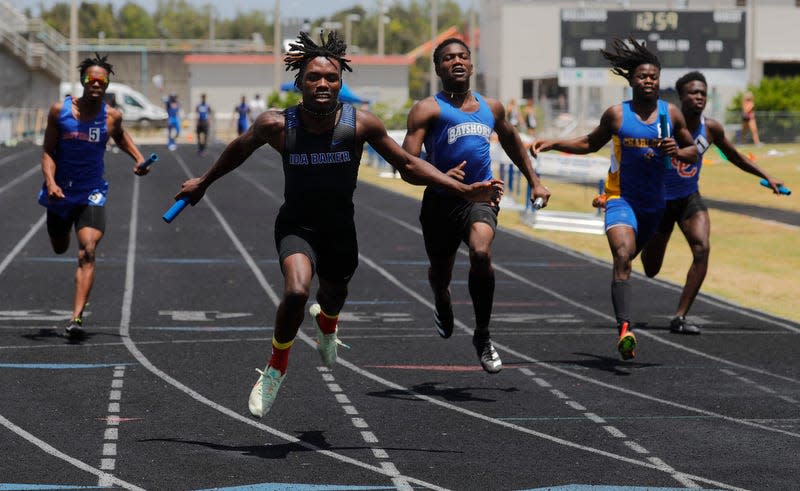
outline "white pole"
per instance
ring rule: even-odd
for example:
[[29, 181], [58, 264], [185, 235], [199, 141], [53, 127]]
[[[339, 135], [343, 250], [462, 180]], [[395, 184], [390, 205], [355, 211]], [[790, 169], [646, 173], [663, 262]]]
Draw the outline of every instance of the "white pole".
[[71, 95], [76, 98], [82, 96], [82, 94], [78, 94], [78, 75], [76, 71], [78, 63], [77, 42], [78, 44], [78, 29], [77, 0], [71, 0], [70, 11], [70, 48], [69, 52], [70, 68], [70, 80], [72, 84], [72, 88]]
[[383, 56], [385, 51], [384, 46], [385, 41], [384, 38], [384, 4], [383, 0], [380, 0], [379, 3], [378, 28], [378, 55]]
[[469, 41], [472, 54], [471, 57], [473, 65], [473, 72], [470, 78], [470, 86], [473, 90], [477, 90], [477, 80], [478, 60], [478, 56], [477, 52], [478, 46], [475, 40], [476, 32], [477, 17], [476, 4], [477, 0], [473, 0], [470, 8], [469, 19]]
[[[438, 32], [438, 0], [432, 0], [431, 11], [431, 47], [432, 53], [436, 46], [436, 39]], [[437, 78], [433, 64], [431, 62], [429, 76], [429, 91], [431, 96], [435, 95], [438, 87]]]
[[281, 64], [282, 42], [281, 25], [280, 0], [275, 0], [274, 19], [274, 27], [273, 50], [274, 57], [273, 74], [273, 89], [276, 94], [280, 94], [281, 78]]

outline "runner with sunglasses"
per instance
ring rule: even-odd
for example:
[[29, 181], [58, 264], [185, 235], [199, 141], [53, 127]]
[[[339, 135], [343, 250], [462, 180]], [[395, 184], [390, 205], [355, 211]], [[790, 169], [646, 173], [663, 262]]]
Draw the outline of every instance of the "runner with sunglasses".
[[94, 281], [96, 249], [103, 236], [105, 227], [105, 207], [108, 184], [104, 179], [104, 154], [109, 136], [115, 141], [118, 147], [133, 158], [136, 163], [132, 171], [139, 176], [147, 174], [150, 168], [141, 165], [145, 159], [123, 127], [121, 112], [107, 105], [104, 98], [112, 68], [105, 57], [95, 53], [95, 57], [83, 60], [79, 66], [83, 95], [77, 98], [70, 95], [50, 108], [43, 145], [41, 164], [44, 180], [38, 199], [39, 203], [47, 208], [47, 228], [53, 250], [57, 255], [66, 252], [70, 244], [70, 229], [75, 228], [78, 245], [78, 263], [75, 279], [76, 288], [70, 321], [66, 328], [67, 336], [79, 338], [83, 336], [83, 312]]

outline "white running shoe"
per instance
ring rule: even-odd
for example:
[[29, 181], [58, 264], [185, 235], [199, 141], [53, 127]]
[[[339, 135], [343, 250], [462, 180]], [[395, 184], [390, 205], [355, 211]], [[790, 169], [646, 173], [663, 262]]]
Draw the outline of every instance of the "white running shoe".
[[278, 391], [286, 376], [286, 374], [281, 375], [280, 371], [268, 365], [264, 371], [256, 369], [260, 376], [251, 391], [249, 398], [249, 409], [252, 415], [261, 418], [269, 412], [275, 400]]
[[333, 367], [337, 360], [337, 350], [339, 342], [337, 334], [338, 332], [338, 326], [334, 333], [326, 334], [321, 330], [317, 321], [317, 316], [321, 314], [321, 308], [319, 304], [315, 303], [310, 307], [309, 312], [312, 316], [312, 320], [316, 330], [317, 340], [318, 345], [317, 349], [324, 365], [328, 367]]

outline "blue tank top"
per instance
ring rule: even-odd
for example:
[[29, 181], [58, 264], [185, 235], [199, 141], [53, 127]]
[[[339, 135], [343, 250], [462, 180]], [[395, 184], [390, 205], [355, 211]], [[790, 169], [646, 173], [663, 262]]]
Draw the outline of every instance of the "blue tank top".
[[210, 113], [210, 108], [208, 104], [201, 103], [197, 105], [196, 110], [198, 114], [198, 122], [203, 122], [208, 121], [209, 111]]
[[666, 199], [671, 200], [683, 198], [688, 196], [700, 190], [698, 184], [702, 165], [703, 155], [710, 145], [706, 135], [706, 126], [704, 117], [701, 115], [699, 127], [691, 134], [698, 150], [698, 158], [695, 163], [691, 164], [672, 159], [672, 170], [668, 170], [665, 175], [665, 185]]
[[91, 121], [79, 121], [73, 116], [72, 107], [72, 98], [68, 96], [64, 102], [59, 117], [60, 134], [56, 152], [56, 168], [55, 179], [57, 184], [67, 193], [70, 189], [79, 190], [89, 190], [104, 185], [104, 155], [108, 139], [107, 118], [107, 107], [104, 101], [101, 105], [101, 109]]
[[38, 202], [42, 205], [64, 217], [68, 217], [72, 208], [77, 205], [105, 206], [108, 184], [104, 179], [104, 154], [108, 138], [107, 121], [107, 105], [102, 103], [101, 109], [93, 120], [85, 122], [75, 119], [72, 112], [72, 98], [68, 96], [64, 102], [59, 117], [59, 139], [57, 144], [55, 158], [56, 164], [55, 181], [65, 194], [65, 199], [52, 202], [48, 201], [46, 184], [43, 184], [38, 196]]
[[[612, 136], [613, 148], [611, 163], [605, 188], [608, 199], [623, 198], [634, 207], [646, 211], [655, 211], [665, 207], [664, 179], [665, 169], [662, 153], [656, 149], [657, 141], [660, 137], [659, 117], [651, 124], [644, 123], [632, 109], [632, 101], [623, 101], [622, 106], [622, 125], [618, 132]], [[666, 101], [658, 100], [658, 114], [666, 114], [669, 127], [667, 134], [671, 134], [672, 126]]]
[[472, 92], [479, 104], [479, 109], [472, 113], [467, 113], [452, 105], [442, 93], [436, 94], [434, 97], [441, 111], [439, 118], [427, 133], [424, 143], [428, 161], [444, 173], [466, 160], [464, 183], [469, 184], [492, 179], [492, 162], [490, 152], [490, 137], [494, 128], [495, 117], [484, 98], [477, 93]]

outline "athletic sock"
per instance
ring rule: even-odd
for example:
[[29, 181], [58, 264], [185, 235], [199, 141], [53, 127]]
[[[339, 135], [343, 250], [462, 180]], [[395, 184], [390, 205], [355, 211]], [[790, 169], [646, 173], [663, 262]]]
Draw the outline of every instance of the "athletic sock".
[[611, 290], [612, 302], [616, 318], [618, 323], [624, 321], [629, 321], [630, 317], [631, 287], [629, 280], [612, 280]]
[[473, 304], [475, 316], [476, 327], [475, 331], [488, 334], [490, 320], [492, 311], [492, 307], [495, 288], [495, 279], [494, 272], [492, 269], [488, 275], [481, 275], [470, 271], [468, 278], [468, 288]]
[[320, 329], [324, 334], [331, 334], [337, 331], [336, 330], [338, 319], [338, 314], [334, 316], [327, 315], [321, 309], [320, 312], [317, 316], [316, 319]]
[[273, 336], [272, 343], [272, 354], [268, 365], [280, 371], [281, 375], [285, 374], [288, 367], [289, 352], [293, 344], [294, 339], [285, 343], [279, 343]]

